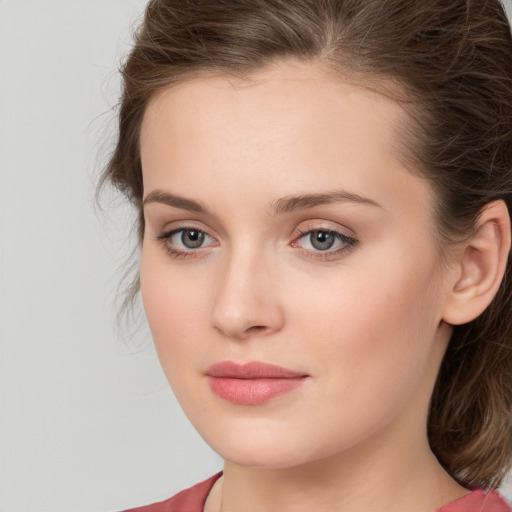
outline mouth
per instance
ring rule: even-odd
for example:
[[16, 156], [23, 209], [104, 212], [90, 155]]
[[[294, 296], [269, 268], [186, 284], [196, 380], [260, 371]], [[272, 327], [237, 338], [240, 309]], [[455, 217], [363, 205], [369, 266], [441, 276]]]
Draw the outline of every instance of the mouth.
[[222, 399], [238, 405], [260, 405], [278, 396], [295, 390], [305, 382], [309, 375], [271, 364], [256, 361], [241, 365], [230, 361], [223, 361], [209, 367], [206, 374], [211, 391]]

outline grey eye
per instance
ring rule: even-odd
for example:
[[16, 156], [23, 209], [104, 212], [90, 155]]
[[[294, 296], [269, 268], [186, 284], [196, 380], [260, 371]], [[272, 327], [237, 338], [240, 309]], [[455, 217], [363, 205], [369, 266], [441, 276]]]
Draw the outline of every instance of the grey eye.
[[336, 234], [329, 231], [321, 230], [314, 230], [309, 234], [311, 246], [320, 251], [331, 249], [334, 244], [336, 240]]
[[199, 230], [195, 229], [185, 229], [181, 231], [181, 241], [184, 246], [190, 249], [200, 248], [204, 242], [205, 238], [205, 233]]

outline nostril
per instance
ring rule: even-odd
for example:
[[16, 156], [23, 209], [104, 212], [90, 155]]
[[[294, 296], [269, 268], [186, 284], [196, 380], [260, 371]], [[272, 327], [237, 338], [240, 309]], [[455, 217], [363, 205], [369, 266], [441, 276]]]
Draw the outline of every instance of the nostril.
[[267, 328], [266, 326], [262, 326], [256, 325], [258, 326], [253, 326], [246, 330], [247, 333], [254, 332], [260, 332], [266, 330]]

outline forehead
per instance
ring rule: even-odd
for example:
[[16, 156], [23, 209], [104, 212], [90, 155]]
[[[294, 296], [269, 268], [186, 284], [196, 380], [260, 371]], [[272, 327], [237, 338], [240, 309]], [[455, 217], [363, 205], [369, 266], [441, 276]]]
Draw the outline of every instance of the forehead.
[[[156, 123], [165, 124], [167, 129], [192, 129], [196, 132], [218, 131], [216, 124], [221, 118], [223, 131], [233, 130], [240, 134], [240, 127], [259, 130], [259, 136], [267, 134], [274, 139], [278, 128], [286, 128], [288, 133], [292, 133], [309, 123], [309, 129], [315, 124], [325, 125], [328, 130], [330, 124], [337, 123], [339, 129], [347, 125], [340, 116], [350, 118], [350, 132], [356, 135], [378, 130], [381, 142], [386, 143], [388, 149], [392, 148], [396, 128], [405, 114], [399, 104], [371, 89], [371, 84], [367, 78], [368, 88], [360, 80], [356, 83], [337, 77], [314, 64], [287, 62], [272, 65], [264, 70], [242, 78], [226, 75], [205, 75], [186, 80], [160, 92], [151, 99], [146, 109], [141, 132], [141, 142], [143, 147], [148, 132]], [[367, 116], [373, 117], [371, 125], [367, 123]], [[378, 110], [382, 115], [373, 116]]]
[[163, 91], [151, 100], [145, 113], [141, 131], [141, 152], [145, 193], [157, 188], [182, 189], [189, 197], [191, 189], [196, 194], [231, 189], [233, 194], [227, 196], [231, 201], [234, 194], [241, 195], [244, 189], [272, 200], [295, 193], [301, 194], [328, 188], [342, 188], [364, 196], [379, 195], [386, 202], [407, 201], [413, 188], [425, 195], [426, 184], [405, 168], [398, 157], [396, 146], [405, 112], [398, 103], [368, 88], [328, 76], [322, 69], [313, 65], [288, 63], [276, 65], [245, 80], [226, 76], [207, 76], [195, 78]]

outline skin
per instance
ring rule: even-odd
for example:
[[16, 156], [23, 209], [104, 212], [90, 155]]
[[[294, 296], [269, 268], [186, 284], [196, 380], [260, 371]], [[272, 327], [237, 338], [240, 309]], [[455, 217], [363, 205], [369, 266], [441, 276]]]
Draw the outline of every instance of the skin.
[[[402, 511], [431, 512], [467, 493], [444, 472], [429, 449], [426, 431], [428, 402], [452, 329], [443, 319], [453, 304], [454, 283], [460, 278], [460, 267], [441, 264], [432, 215], [433, 194], [427, 183], [405, 167], [394, 148], [403, 112], [392, 100], [359, 86], [330, 78], [316, 65], [280, 62], [246, 81], [217, 75], [193, 79], [153, 97], [146, 111], [140, 136], [145, 198], [145, 232], [142, 249], [141, 282], [143, 302], [163, 369], [183, 409], [204, 439], [225, 459], [224, 475], [209, 496], [205, 511], [269, 511]], [[301, 387], [258, 406], [234, 405], [211, 393], [204, 371], [214, 363], [227, 360], [238, 362], [265, 361], [309, 375]], [[291, 211], [273, 211], [285, 198], [343, 190], [349, 198]], [[198, 250], [183, 247], [179, 233], [162, 240], [162, 234], [184, 228], [200, 230], [208, 236]], [[356, 242], [337, 237], [333, 250], [315, 249], [307, 232], [314, 229], [340, 233]], [[188, 203], [163, 204], [161, 192], [198, 202], [205, 211], [192, 211]]]

